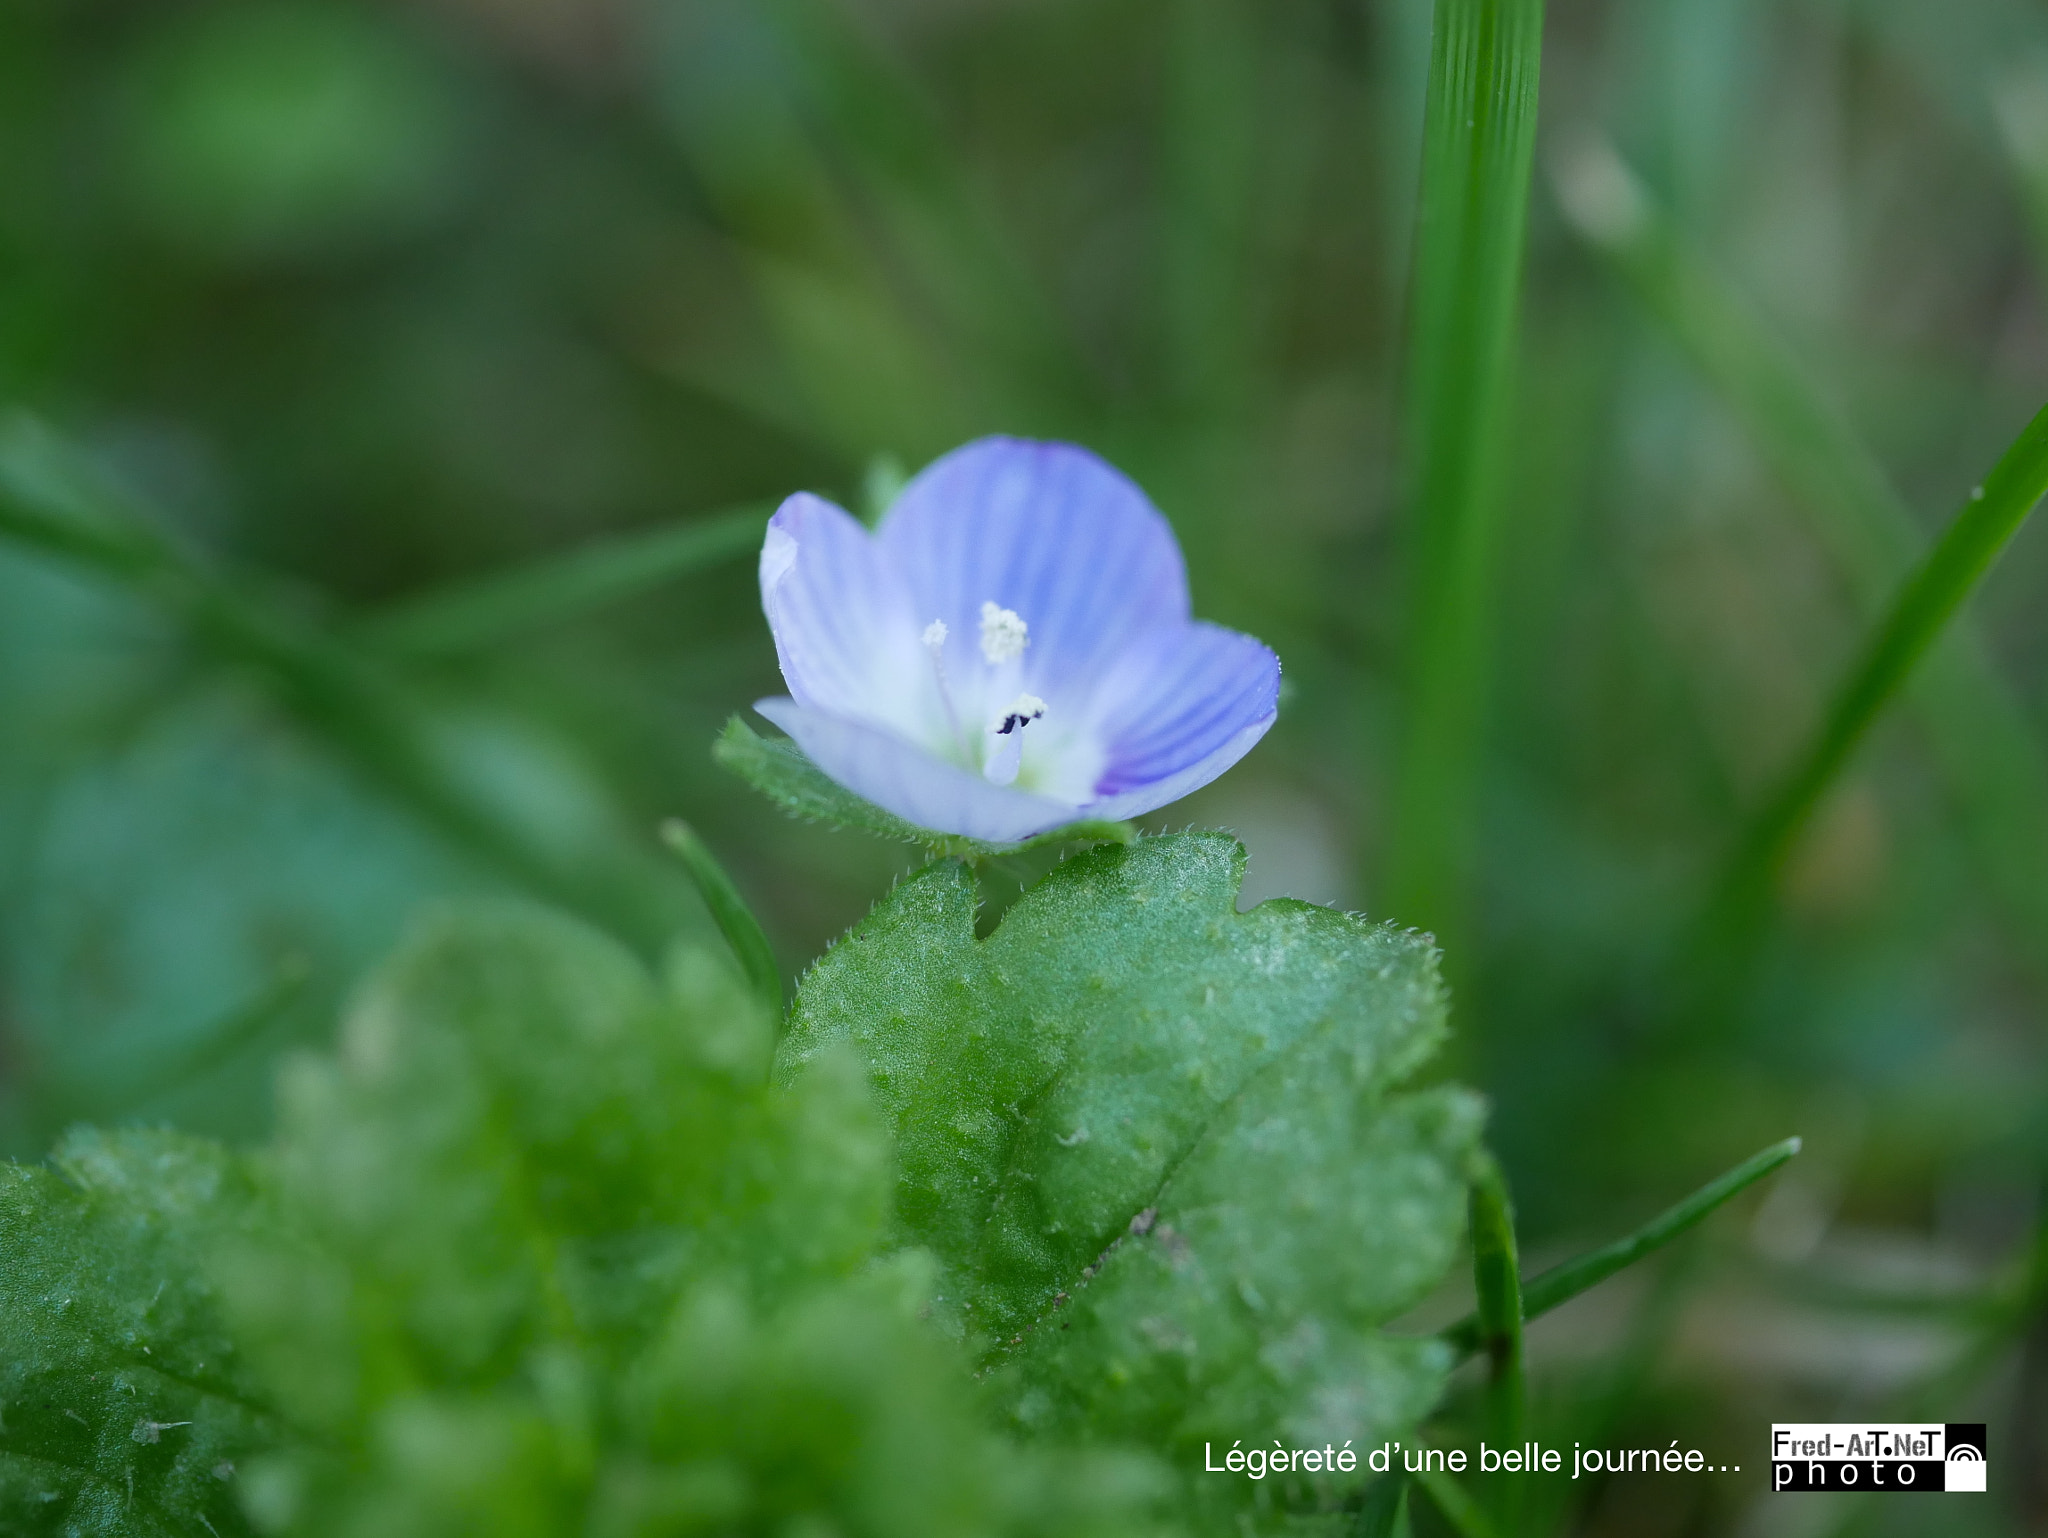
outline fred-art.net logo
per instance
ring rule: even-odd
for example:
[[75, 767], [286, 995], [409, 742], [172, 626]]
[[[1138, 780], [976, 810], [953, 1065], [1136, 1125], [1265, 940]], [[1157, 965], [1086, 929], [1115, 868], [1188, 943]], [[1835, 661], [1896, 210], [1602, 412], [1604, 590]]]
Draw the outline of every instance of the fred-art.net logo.
[[1772, 1425], [1772, 1486], [1775, 1491], [1870, 1490], [1904, 1493], [1983, 1492], [1987, 1489], [1986, 1426], [1982, 1423], [1803, 1423]]

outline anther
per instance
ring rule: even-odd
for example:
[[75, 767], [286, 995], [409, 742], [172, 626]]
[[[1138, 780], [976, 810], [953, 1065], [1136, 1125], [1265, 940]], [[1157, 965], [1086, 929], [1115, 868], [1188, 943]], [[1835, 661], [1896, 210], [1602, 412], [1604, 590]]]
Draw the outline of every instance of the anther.
[[985, 601], [981, 607], [980, 647], [985, 658], [990, 665], [1000, 665], [1021, 655], [1028, 644], [1028, 626], [1017, 612], [1000, 606], [992, 601]]

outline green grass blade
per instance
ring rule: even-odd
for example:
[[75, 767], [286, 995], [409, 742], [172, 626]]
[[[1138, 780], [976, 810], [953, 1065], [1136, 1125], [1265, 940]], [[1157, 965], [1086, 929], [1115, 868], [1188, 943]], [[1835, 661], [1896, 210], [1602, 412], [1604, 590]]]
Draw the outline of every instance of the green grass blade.
[[1409, 1480], [1406, 1474], [1397, 1470], [1380, 1477], [1366, 1490], [1357, 1521], [1353, 1524], [1351, 1538], [1407, 1538], [1410, 1528], [1408, 1517]]
[[729, 877], [697, 832], [682, 819], [670, 819], [661, 826], [662, 841], [679, 857], [692, 878], [753, 991], [778, 1022], [784, 1013], [784, 990], [780, 970], [766, 934]]
[[1725, 872], [1702, 930], [1710, 948], [1738, 944], [1755, 928], [1767, 906], [1772, 885], [1798, 835], [1852, 753], [2048, 489], [2048, 407], [2035, 416], [1968, 499], [1938, 543], [1913, 572], [1859, 660], [1842, 683], [1815, 738], [1779, 790], [1750, 824]]
[[1543, 14], [1541, 0], [1437, 0], [1418, 207], [1406, 412], [1412, 608], [1407, 635], [1408, 719], [1396, 775], [1383, 911], [1444, 934], [1456, 928], [1471, 846], [1472, 811], [1485, 715], [1496, 537], [1494, 507], [1517, 309], [1536, 115]]
[[436, 655], [479, 651], [539, 628], [637, 597], [674, 580], [757, 550], [771, 509], [767, 504], [740, 508], [645, 533], [620, 537], [464, 582], [404, 601], [359, 623], [357, 636], [381, 649], [410, 655]]
[[[1800, 1151], [1801, 1141], [1796, 1136], [1773, 1145], [1711, 1181], [1624, 1238], [1552, 1268], [1531, 1279], [1522, 1293], [1522, 1319], [1534, 1319], [1562, 1304], [1674, 1240], [1744, 1190], [1782, 1166]], [[1489, 1348], [1490, 1328], [1483, 1313], [1477, 1312], [1442, 1331], [1442, 1338], [1463, 1356]]]
[[1523, 1304], [1516, 1239], [1505, 1184], [1497, 1167], [1490, 1164], [1470, 1190], [1470, 1227], [1477, 1306], [1474, 1317], [1479, 1345], [1490, 1359], [1494, 1379], [1501, 1380], [1520, 1373]]
[[[659, 864], [608, 841], [566, 852], [554, 847], [477, 791], [418, 700], [371, 657], [272, 598], [261, 581], [240, 581], [210, 570], [153, 533], [112, 487], [95, 487], [91, 466], [55, 438], [39, 433], [33, 441], [17, 434], [0, 443], [0, 537], [96, 574], [143, 596], [176, 624], [196, 651], [255, 680], [282, 711], [455, 844], [519, 885], [653, 951], [673, 936], [676, 891]], [[55, 462], [76, 484], [58, 495], [36, 461]]]
[[[1738, 418], [1761, 454], [1794, 496], [1867, 620], [1876, 623], [1927, 543], [1918, 522], [1871, 453], [1777, 332], [1664, 214], [1629, 170], [1606, 144], [1588, 140], [1556, 163], [1556, 182], [1566, 216], [1591, 246], [1611, 262]], [[1980, 867], [2026, 943], [2048, 957], [2048, 757], [2024, 708], [1967, 615], [1958, 615], [1910, 687], [1914, 706]]]
[[1447, 1473], [1428, 1469], [1413, 1476], [1414, 1482], [1423, 1489], [1451, 1529], [1462, 1538], [1494, 1538], [1498, 1530], [1469, 1492]]
[[[1523, 1357], [1524, 1305], [1513, 1213], [1503, 1174], [1490, 1157], [1469, 1190], [1469, 1212], [1479, 1345], [1489, 1362], [1489, 1380], [1484, 1393], [1483, 1423], [1489, 1439], [1502, 1447], [1520, 1444], [1526, 1419], [1526, 1388]], [[1488, 1481], [1499, 1527], [1508, 1532], [1517, 1531], [1522, 1481], [1519, 1474], [1504, 1473]], [[1461, 1532], [1470, 1532], [1444, 1503], [1447, 1496], [1431, 1484], [1424, 1487]], [[1457, 1496], [1469, 1499], [1462, 1487], [1453, 1486]]]
[[1261, 150], [1272, 125], [1261, 113], [1259, 12], [1241, 0], [1171, 0], [1164, 14], [1165, 51], [1159, 304], [1166, 362], [1166, 384], [1184, 406], [1227, 418], [1255, 373], [1252, 266], [1259, 235]]

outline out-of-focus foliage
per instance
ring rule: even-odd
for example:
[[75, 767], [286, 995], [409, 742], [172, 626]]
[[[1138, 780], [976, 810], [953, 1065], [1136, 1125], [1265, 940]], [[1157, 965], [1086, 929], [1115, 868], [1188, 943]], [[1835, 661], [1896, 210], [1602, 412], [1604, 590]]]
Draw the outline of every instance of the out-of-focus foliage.
[[0, 1339], [7, 1428], [0, 1446], [0, 1521], [19, 1533], [257, 1532], [392, 1535], [841, 1531], [852, 1535], [1141, 1532], [1160, 1480], [1135, 1455], [1015, 1449], [981, 1428], [958, 1353], [919, 1322], [935, 1272], [915, 1250], [877, 1254], [889, 1203], [890, 1149], [851, 1057], [826, 1054], [789, 1090], [766, 1086], [773, 1022], [721, 957], [680, 947], [656, 977], [608, 938], [540, 910], [487, 906], [430, 918], [357, 1001], [334, 1057], [299, 1057], [285, 1071], [277, 1142], [253, 1155], [165, 1132], [73, 1136], [50, 1169], [13, 1168], [0, 1209]]

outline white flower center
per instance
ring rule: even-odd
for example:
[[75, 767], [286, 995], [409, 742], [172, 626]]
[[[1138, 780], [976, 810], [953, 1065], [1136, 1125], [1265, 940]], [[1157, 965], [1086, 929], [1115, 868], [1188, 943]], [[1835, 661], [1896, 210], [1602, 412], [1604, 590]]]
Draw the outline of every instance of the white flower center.
[[991, 601], [985, 601], [981, 607], [980, 648], [989, 665], [1000, 665], [1021, 655], [1028, 644], [1028, 626], [1020, 615]]

